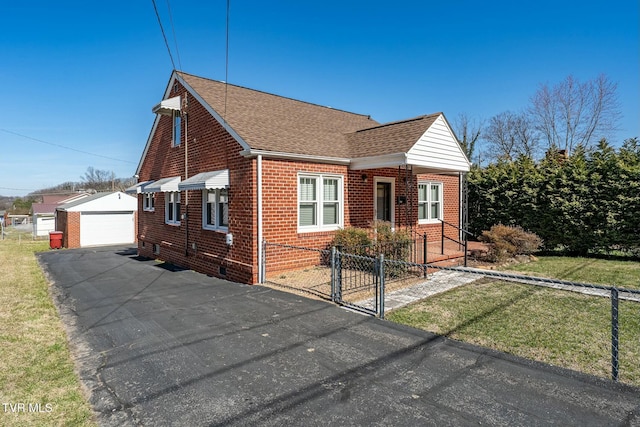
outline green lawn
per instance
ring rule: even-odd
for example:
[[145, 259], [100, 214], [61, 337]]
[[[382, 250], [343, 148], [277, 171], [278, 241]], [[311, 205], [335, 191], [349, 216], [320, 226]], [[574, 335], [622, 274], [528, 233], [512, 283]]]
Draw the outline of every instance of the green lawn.
[[49, 426], [84, 426], [95, 425], [89, 405], [84, 396], [71, 359], [65, 333], [48, 291], [48, 285], [33, 253], [48, 249], [48, 241], [31, 241], [28, 237], [17, 239], [0, 240], [0, 364], [0, 400], [4, 405], [0, 409], [0, 426], [44, 425]]
[[640, 262], [635, 260], [624, 261], [599, 259], [593, 258], [547, 256], [549, 257], [539, 257], [536, 262], [524, 263], [509, 267], [509, 270], [530, 274], [559, 279], [621, 287], [632, 289], [640, 289]]
[[[447, 336], [451, 338], [603, 377], [610, 378], [611, 372], [611, 308], [609, 299], [526, 285], [495, 281], [491, 282], [481, 281], [430, 298], [390, 313], [387, 319]], [[640, 273], [637, 263], [615, 261], [543, 257], [536, 262], [520, 265], [509, 270], [543, 273], [547, 276], [576, 281], [586, 281], [608, 285], [616, 278], [615, 285], [631, 288], [638, 284]], [[619, 309], [620, 331], [620, 381], [640, 386], [640, 304], [621, 300]], [[602, 271], [587, 271], [596, 267]]]

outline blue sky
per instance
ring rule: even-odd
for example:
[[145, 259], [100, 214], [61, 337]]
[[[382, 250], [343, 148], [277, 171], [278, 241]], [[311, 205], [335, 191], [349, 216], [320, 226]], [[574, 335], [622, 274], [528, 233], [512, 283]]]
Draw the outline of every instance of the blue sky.
[[[640, 104], [639, 13], [637, 0], [625, 0], [612, 4], [590, 1], [485, 2], [469, 1], [373, 1], [325, 0], [321, 2], [231, 0], [228, 82], [318, 104], [369, 115], [380, 122], [394, 121], [442, 110], [452, 123], [461, 112], [478, 119], [487, 119], [503, 111], [524, 109], [540, 83], [557, 84], [570, 74], [584, 82], [604, 73], [617, 84], [623, 118], [613, 144], [640, 134]], [[0, 194], [14, 196], [67, 181], [78, 181], [88, 167], [112, 171], [119, 177], [133, 176], [153, 122], [151, 107], [160, 101], [173, 68], [150, 0], [74, 1], [38, 1], [5, 3], [0, 8], [0, 79], [3, 88], [0, 109]], [[177, 43], [176, 51], [165, 0], [156, 0], [178, 68], [190, 73], [224, 81], [226, 0], [193, 1], [172, 0], [170, 4]]]

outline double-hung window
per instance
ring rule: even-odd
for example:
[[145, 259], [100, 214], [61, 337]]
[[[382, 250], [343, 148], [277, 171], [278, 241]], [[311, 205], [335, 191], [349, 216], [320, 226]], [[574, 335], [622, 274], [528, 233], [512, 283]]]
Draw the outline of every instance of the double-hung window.
[[180, 192], [166, 192], [165, 195], [165, 223], [173, 225], [180, 225]]
[[153, 193], [143, 193], [143, 210], [146, 211], [154, 211], [155, 209], [155, 194]]
[[298, 178], [298, 225], [299, 231], [311, 231], [334, 230], [342, 226], [343, 222], [343, 180], [342, 176], [327, 175], [319, 174], [300, 174]]
[[420, 223], [436, 222], [438, 220], [442, 220], [443, 216], [443, 184], [439, 182], [418, 182], [418, 219]]
[[172, 146], [175, 147], [179, 146], [181, 141], [181, 118], [180, 111], [173, 111], [173, 123], [172, 142]]
[[210, 189], [203, 191], [203, 228], [213, 230], [228, 230], [229, 216], [228, 191], [225, 189]]

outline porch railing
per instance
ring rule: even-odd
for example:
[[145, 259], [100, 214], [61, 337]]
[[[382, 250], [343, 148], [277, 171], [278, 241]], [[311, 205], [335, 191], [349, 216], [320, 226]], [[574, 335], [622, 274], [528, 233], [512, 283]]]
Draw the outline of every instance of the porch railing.
[[[445, 241], [446, 240], [450, 241], [464, 248], [464, 266], [467, 267], [468, 257], [468, 241], [467, 236], [473, 236], [472, 233], [454, 224], [452, 224], [443, 220], [439, 219], [441, 223], [441, 254], [444, 255]], [[445, 230], [445, 225], [452, 227], [457, 231], [458, 236], [461, 236], [462, 241], [457, 240], [450, 237], [446, 235]]]

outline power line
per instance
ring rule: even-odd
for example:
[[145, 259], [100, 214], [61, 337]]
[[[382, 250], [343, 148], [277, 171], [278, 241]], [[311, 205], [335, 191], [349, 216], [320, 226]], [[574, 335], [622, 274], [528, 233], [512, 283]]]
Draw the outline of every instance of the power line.
[[180, 56], [179, 52], [177, 39], [173, 22], [171, 9], [169, 0], [167, 0], [167, 5], [169, 16], [170, 23], [172, 31], [176, 53], [177, 58], [178, 62], [179, 70], [182, 71], [181, 59]]
[[36, 191], [38, 190], [30, 189], [16, 188], [4, 187], [0, 187], [0, 189], [4, 190], [21, 191]]
[[53, 143], [22, 134], [6, 129], [0, 128], [0, 131], [18, 136], [27, 139], [49, 145], [69, 150], [88, 155], [102, 158], [110, 160], [122, 162], [127, 163], [136, 164], [136, 162], [115, 158], [98, 154], [92, 153], [85, 151], [69, 147], [59, 144]]
[[164, 39], [165, 45], [167, 49], [172, 65], [173, 69], [176, 70], [175, 64], [169, 45], [160, 17], [155, 0], [152, 0], [152, 1], [157, 19]]

